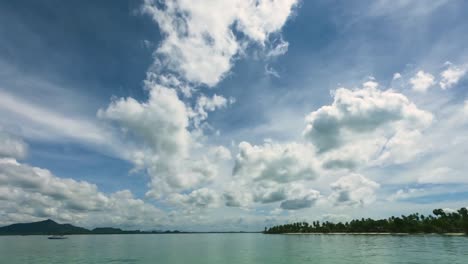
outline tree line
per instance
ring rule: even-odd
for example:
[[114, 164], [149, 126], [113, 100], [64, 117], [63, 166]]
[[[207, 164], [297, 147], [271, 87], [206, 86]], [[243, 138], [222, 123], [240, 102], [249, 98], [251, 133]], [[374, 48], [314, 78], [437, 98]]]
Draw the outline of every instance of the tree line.
[[265, 227], [264, 233], [269, 234], [294, 233], [463, 233], [468, 234], [468, 208], [462, 208], [454, 212], [447, 212], [442, 209], [433, 209], [433, 215], [426, 216], [415, 213], [407, 216], [395, 217], [393, 216], [387, 219], [376, 220], [369, 218], [356, 219], [345, 223], [340, 222], [338, 223], [314, 221], [310, 224], [306, 222], [300, 222], [282, 225], [274, 226], [270, 228]]

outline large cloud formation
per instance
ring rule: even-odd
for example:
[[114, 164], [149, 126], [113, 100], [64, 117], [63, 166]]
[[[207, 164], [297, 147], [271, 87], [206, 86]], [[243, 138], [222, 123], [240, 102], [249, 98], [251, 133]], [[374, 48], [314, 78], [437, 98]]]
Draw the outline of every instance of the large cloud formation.
[[[425, 129], [431, 125], [433, 118], [431, 113], [420, 109], [404, 95], [392, 90], [380, 90], [376, 81], [365, 82], [362, 88], [354, 89], [338, 88], [333, 94], [333, 103], [322, 107], [306, 116], [307, 125], [303, 133], [306, 142], [295, 142], [283, 143], [267, 142], [262, 145], [252, 145], [246, 142], [240, 143], [233, 170], [233, 179], [238, 183], [227, 188], [224, 197], [228, 206], [247, 207], [253, 203], [270, 203], [279, 202], [282, 209], [300, 209], [312, 206], [320, 197], [320, 193], [312, 188], [310, 182], [316, 179], [321, 174], [329, 174], [336, 169], [353, 169], [364, 167], [408, 162], [425, 150], [421, 145]], [[379, 185], [361, 175], [352, 174], [341, 178], [331, 186], [332, 192], [331, 197], [334, 202], [347, 205], [366, 205], [373, 201], [373, 192]], [[243, 188], [242, 192], [236, 191], [236, 188]]]
[[[153, 0], [146, 0], [142, 10], [153, 18], [158, 24], [165, 37], [156, 51], [157, 59], [154, 65], [155, 70], [163, 67], [176, 73], [186, 81], [211, 86], [215, 86], [231, 68], [232, 58], [250, 42], [256, 43], [263, 47], [270, 34], [277, 32], [281, 29], [290, 15], [297, 0], [264, 0], [256, 1], [232, 0], [196, 2], [188, 0], [167, 1], [162, 4]], [[285, 46], [284, 40], [279, 44]]]
[[[109, 121], [117, 126], [127, 141], [133, 142], [134, 148], [127, 154], [127, 158], [134, 163], [137, 169], [145, 169], [151, 178], [150, 189], [147, 195], [159, 198], [168, 193], [196, 187], [211, 180], [215, 177], [217, 168], [206, 155], [200, 155], [196, 160], [191, 157], [195, 144], [195, 140], [189, 130], [190, 112], [193, 112], [179, 98], [175, 90], [152, 83], [149, 89], [149, 100], [141, 103], [131, 98], [122, 98], [112, 102], [106, 109], [102, 109], [97, 113], [101, 119]], [[206, 112], [199, 110], [205, 116]]]
[[268, 180], [281, 183], [299, 180], [315, 179], [317, 176], [318, 165], [314, 158], [313, 150], [309, 147], [298, 143], [281, 144], [275, 143], [267, 143], [262, 146], [253, 146], [246, 142], [239, 143], [239, 153], [236, 157], [235, 164], [233, 171], [233, 175], [239, 177], [250, 178], [255, 181]]
[[[178, 96], [178, 92], [187, 98], [192, 97], [196, 86], [202, 85], [215, 86], [230, 69], [232, 58], [250, 42], [265, 48], [270, 34], [278, 33], [289, 16], [297, 0], [265, 1], [214, 1], [197, 2], [182, 0], [165, 2], [146, 0], [141, 8], [143, 12], [150, 15], [157, 24], [164, 37], [155, 52], [155, 60], [153, 66], [148, 70], [145, 85], [150, 94], [147, 102], [139, 102], [132, 98], [124, 98], [114, 101], [105, 109], [98, 111], [98, 117], [111, 123], [126, 140], [131, 142], [130, 149], [124, 157], [134, 163], [137, 170], [144, 169], [151, 178], [147, 195], [156, 198], [161, 198], [177, 192], [193, 190], [212, 181], [218, 173], [218, 153], [209, 152], [214, 146], [205, 146], [199, 141], [203, 136], [203, 130], [211, 127], [207, 124], [208, 112], [224, 107], [235, 101], [216, 94], [211, 97], [200, 94], [192, 107], [190, 102], [185, 102]], [[283, 50], [287, 44], [281, 39], [279, 48]]]
[[233, 178], [236, 182], [228, 187], [224, 195], [227, 206], [242, 207], [247, 207], [255, 203], [261, 203], [265, 204], [277, 202], [281, 202], [280, 207], [284, 209], [299, 209], [309, 207], [320, 197], [319, 192], [308, 187], [306, 182], [317, 178], [319, 174], [320, 166], [316, 160], [313, 148], [309, 144], [267, 142], [262, 145], [252, 145], [246, 142], [239, 143], [239, 153], [235, 159], [235, 164], [233, 170]]
[[6, 224], [14, 222], [22, 222], [47, 218], [51, 218], [66, 222], [81, 223], [87, 226], [106, 225], [112, 224], [118, 226], [149, 226], [158, 224], [158, 219], [162, 218], [162, 212], [153, 206], [133, 197], [130, 191], [124, 190], [109, 194], [105, 194], [99, 191], [96, 185], [83, 181], [78, 181], [68, 178], [60, 178], [55, 176], [48, 170], [20, 163], [11, 158], [1, 158], [0, 163], [0, 212], [1, 224]]
[[329, 168], [342, 167], [352, 168], [364, 162], [373, 162], [377, 163], [394, 162], [401, 163], [409, 160], [419, 153], [414, 147], [423, 132], [432, 122], [432, 114], [420, 109], [403, 94], [390, 90], [383, 91], [377, 88], [377, 82], [366, 83], [363, 88], [352, 90], [344, 88], [337, 89], [334, 93], [333, 104], [322, 107], [308, 115], [306, 119], [307, 125], [303, 133], [304, 137], [317, 147], [318, 152], [328, 160], [324, 165]]
[[176, 91], [166, 88], [162, 86], [156, 85], [149, 92], [149, 98], [147, 102], [141, 103], [132, 98], [122, 98], [114, 101], [105, 109], [99, 110], [98, 117], [115, 122], [120, 124], [129, 137], [136, 136], [147, 144], [162, 158], [166, 156], [185, 155], [187, 154], [190, 141], [190, 136], [187, 130], [189, 123], [187, 110], [183, 102], [179, 100]]
[[206, 188], [200, 188], [188, 194], [178, 194], [178, 193], [171, 195], [169, 201], [173, 204], [177, 206], [185, 207], [206, 208], [214, 208], [220, 206], [220, 198], [218, 194], [214, 190]]

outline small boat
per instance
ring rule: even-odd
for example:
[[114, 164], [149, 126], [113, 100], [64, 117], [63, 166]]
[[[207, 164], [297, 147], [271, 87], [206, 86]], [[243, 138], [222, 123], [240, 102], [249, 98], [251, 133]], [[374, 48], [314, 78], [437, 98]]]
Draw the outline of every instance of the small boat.
[[47, 239], [65, 239], [68, 238], [62, 235], [52, 235], [47, 237], [49, 238]]

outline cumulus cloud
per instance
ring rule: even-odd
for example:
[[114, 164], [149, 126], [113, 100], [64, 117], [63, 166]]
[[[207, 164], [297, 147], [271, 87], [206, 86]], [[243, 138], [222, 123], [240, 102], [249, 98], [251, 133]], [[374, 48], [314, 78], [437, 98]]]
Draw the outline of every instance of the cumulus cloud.
[[65, 207], [71, 210], [81, 211], [96, 210], [101, 207], [106, 201], [106, 197], [97, 192], [97, 186], [84, 182], [78, 182], [72, 179], [59, 179], [55, 177], [47, 170], [42, 169], [21, 164], [12, 159], [2, 159], [0, 162], [0, 183], [4, 186], [9, 186], [13, 188], [19, 188], [23, 190], [27, 190], [57, 199], [62, 199]]
[[[306, 116], [307, 125], [303, 133], [304, 137], [317, 147], [318, 152], [325, 160], [323, 165], [327, 168], [354, 167], [361, 163], [366, 163], [372, 161], [379, 163], [392, 162], [402, 163], [420, 153], [413, 148], [418, 141], [422, 131], [430, 125], [433, 118], [431, 113], [421, 110], [404, 95], [391, 90], [382, 91], [378, 89], [376, 83], [372, 82], [360, 89], [352, 90], [344, 88], [340, 88], [333, 93], [334, 99], [331, 105], [324, 106]], [[408, 134], [412, 139], [407, 139]]]
[[291, 194], [289, 190], [289, 184], [281, 184], [271, 181], [260, 181], [254, 182], [247, 180], [237, 180], [231, 183], [225, 191], [223, 195], [226, 206], [233, 207], [242, 207], [247, 208], [254, 205], [256, 203], [266, 204], [278, 202], [285, 200]]
[[178, 206], [185, 206], [199, 208], [214, 208], [220, 206], [220, 198], [218, 194], [214, 190], [206, 188], [203, 188], [192, 191], [190, 194], [174, 194], [169, 197], [169, 202]]
[[372, 79], [368, 81], [363, 83], [363, 87], [367, 89], [375, 89], [380, 85], [375, 81], [374, 77], [369, 77]]
[[27, 146], [25, 142], [4, 132], [0, 129], [0, 158], [5, 157], [10, 157], [18, 159], [20, 159], [24, 158], [27, 154]]
[[308, 182], [317, 178], [319, 173], [319, 165], [315, 157], [313, 146], [307, 143], [301, 144], [293, 142], [289, 143], [277, 143], [269, 141], [261, 145], [252, 145], [246, 142], [239, 143], [239, 152], [235, 159], [235, 164], [233, 170], [233, 177], [234, 181], [226, 188], [224, 195], [225, 205], [233, 207], [248, 207], [256, 203], [266, 204], [280, 202], [280, 208], [288, 210], [293, 210], [306, 208], [312, 206], [320, 196], [319, 192], [310, 188]]
[[289, 195], [289, 190], [288, 186], [274, 182], [267, 181], [262, 182], [254, 183], [254, 188], [252, 188], [253, 201], [256, 202], [265, 204], [270, 203], [281, 201], [286, 199]]
[[293, 183], [289, 186], [288, 191], [289, 192], [288, 199], [281, 202], [280, 207], [286, 210], [295, 210], [302, 209], [310, 207], [317, 202], [320, 197], [320, 192], [315, 190], [306, 188], [305, 185], [298, 183]]
[[346, 176], [342, 177], [335, 182], [330, 185], [333, 191], [329, 198], [338, 205], [363, 206], [372, 203], [375, 199], [375, 192], [380, 186], [379, 184], [358, 174], [353, 174]]
[[212, 156], [216, 159], [223, 160], [231, 160], [232, 158], [231, 151], [227, 148], [223, 146], [214, 146], [216, 147], [211, 147], [209, 151]]
[[238, 177], [251, 179], [254, 181], [268, 180], [276, 182], [289, 182], [297, 180], [309, 180], [314, 179], [318, 176], [317, 172], [319, 167], [317, 163], [314, 159], [314, 151], [310, 146], [294, 143], [281, 144], [277, 143], [266, 143], [261, 146], [252, 145], [246, 142], [239, 143], [239, 153], [236, 157], [233, 171], [233, 175]]
[[246, 208], [250, 206], [252, 204], [253, 200], [253, 196], [251, 192], [250, 191], [246, 191], [247, 185], [245, 185], [240, 182], [235, 182], [237, 183], [231, 183], [226, 189], [223, 194], [223, 199], [225, 203], [226, 206], [231, 207], [239, 207]]
[[393, 78], [393, 80], [397, 80], [402, 78], [402, 75], [401, 74], [397, 72], [398, 73], [394, 73]]
[[409, 188], [407, 189], [400, 189], [396, 192], [391, 195], [386, 199], [389, 201], [394, 201], [403, 200], [415, 197], [422, 194], [426, 190], [422, 189], [413, 188]]
[[445, 90], [446, 89], [450, 88], [455, 85], [465, 76], [468, 71], [467, 67], [459, 67], [450, 63], [447, 64], [449, 65], [447, 69], [441, 72], [441, 80], [439, 83], [440, 87]]
[[187, 110], [183, 102], [180, 101], [175, 91], [161, 86], [155, 86], [150, 91], [148, 102], [141, 103], [132, 98], [121, 98], [112, 102], [106, 109], [102, 109], [98, 111], [98, 117], [104, 120], [108, 120], [119, 124], [127, 137], [135, 138], [141, 140], [150, 145], [151, 149], [163, 158], [164, 156], [187, 155], [190, 138], [189, 132], [186, 129], [189, 123]]
[[[99, 110], [98, 117], [117, 126], [125, 140], [132, 142], [134, 147], [126, 154], [127, 159], [133, 162], [137, 169], [145, 169], [152, 179], [149, 185], [150, 189], [147, 195], [158, 198], [167, 193], [191, 188], [210, 181], [216, 174], [217, 167], [212, 164], [206, 155], [201, 155], [195, 159], [191, 157], [194, 141], [188, 128], [189, 124], [189, 111], [185, 105], [179, 98], [175, 90], [153, 83], [149, 88], [149, 99], [145, 102], [139, 102], [131, 98], [122, 98], [114, 101], [105, 109]], [[206, 100], [198, 110], [211, 109], [219, 106], [218, 101]]]
[[312, 207], [321, 197], [320, 192], [309, 187], [306, 181], [298, 181], [286, 183], [278, 183], [270, 180], [253, 182], [251, 181], [244, 181], [240, 180], [233, 183], [224, 192], [223, 196], [226, 206], [231, 207], [241, 207], [248, 208], [255, 205], [255, 203], [268, 204], [280, 202], [280, 208], [286, 210], [297, 210]]
[[149, 184], [150, 189], [145, 195], [156, 198], [159, 198], [166, 194], [177, 192], [193, 188], [199, 187], [205, 184], [212, 182], [218, 173], [218, 166], [210, 160], [207, 156], [202, 155], [196, 159], [186, 158], [187, 159], [176, 158], [162, 162], [157, 162], [149, 163], [147, 171], [151, 177], [151, 181]]
[[214, 2], [208, 1], [197, 3], [188, 0], [162, 1], [145, 0], [142, 6], [142, 12], [151, 16], [158, 25], [163, 35], [163, 39], [155, 52], [155, 61], [147, 73], [145, 84], [149, 94], [148, 101], [140, 102], [132, 98], [123, 98], [115, 100], [106, 108], [98, 111], [98, 117], [108, 122], [117, 134], [127, 143], [128, 147], [123, 156], [134, 164], [136, 170], [145, 170], [151, 178], [147, 195], [156, 198], [181, 191], [192, 190], [212, 181], [218, 173], [218, 161], [231, 159], [230, 152], [225, 148], [204, 146], [201, 142], [205, 128], [211, 128], [207, 121], [208, 113], [234, 103], [234, 99], [215, 94], [211, 97], [201, 94], [192, 107], [180, 99], [179, 95], [188, 98], [192, 97], [198, 85], [215, 86], [230, 69], [233, 58], [251, 44], [263, 48], [268, 56], [279, 56], [287, 51], [288, 43], [276, 35], [276, 41], [269, 41], [270, 34], [279, 33], [289, 16], [297, 0], [263, 1], [252, 2], [243, 0]]
[[[280, 0], [272, 1], [268, 0], [254, 1], [237, 0], [221, 1], [211, 1], [195, 2], [186, 0], [168, 1], [162, 3], [152, 0], [146, 0], [142, 8], [143, 12], [149, 14], [158, 25], [164, 35], [164, 39], [156, 51], [157, 57], [153, 67], [155, 71], [162, 67], [173, 71], [189, 82], [204, 84], [211, 86], [216, 85], [231, 68], [232, 58], [250, 42], [256, 43], [263, 46], [268, 39], [269, 35], [279, 31], [288, 19], [297, 0]], [[287, 46], [283, 40], [272, 52], [278, 54], [284, 52]]]
[[190, 116], [193, 121], [193, 123], [196, 128], [200, 128], [202, 122], [208, 118], [208, 112], [212, 112], [218, 109], [225, 108], [229, 104], [236, 102], [234, 98], [227, 99], [222, 96], [214, 94], [211, 98], [204, 95], [199, 96], [195, 105], [194, 109], [190, 112]]
[[435, 83], [435, 79], [433, 75], [429, 73], [425, 73], [424, 71], [418, 71], [415, 76], [410, 79], [410, 82], [414, 91], [421, 92], [425, 92], [427, 91], [429, 87], [433, 86]]
[[154, 224], [162, 215], [160, 210], [153, 206], [133, 197], [130, 191], [125, 190], [109, 194], [105, 194], [99, 191], [96, 185], [83, 181], [78, 181], [67, 178], [60, 178], [54, 175], [48, 170], [19, 163], [13, 159], [2, 158], [0, 162], [0, 207], [3, 224], [21, 221], [29, 221], [47, 218], [52, 218], [62, 221], [84, 224], [90, 226], [101, 224], [114, 224], [118, 226], [126, 225], [134, 226]]

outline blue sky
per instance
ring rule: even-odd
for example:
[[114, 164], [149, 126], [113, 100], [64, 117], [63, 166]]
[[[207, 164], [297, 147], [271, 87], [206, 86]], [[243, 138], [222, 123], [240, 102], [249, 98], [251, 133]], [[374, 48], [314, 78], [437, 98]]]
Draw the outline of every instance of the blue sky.
[[133, 0], [129, 1], [43, 1], [39, 4], [20, 1], [0, 3], [0, 200], [0, 224], [51, 218], [90, 227], [106, 225], [134, 228], [181, 228], [190, 230], [223, 229], [257, 230], [272, 224], [298, 220], [345, 219], [364, 216], [381, 217], [416, 211], [426, 213], [437, 207], [458, 208], [468, 204], [465, 156], [467, 147], [468, 113], [467, 89], [468, 55], [467, 40], [468, 24], [463, 12], [468, 6], [464, 1], [320, 1], [228, 1], [210, 2]]

